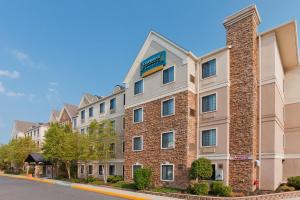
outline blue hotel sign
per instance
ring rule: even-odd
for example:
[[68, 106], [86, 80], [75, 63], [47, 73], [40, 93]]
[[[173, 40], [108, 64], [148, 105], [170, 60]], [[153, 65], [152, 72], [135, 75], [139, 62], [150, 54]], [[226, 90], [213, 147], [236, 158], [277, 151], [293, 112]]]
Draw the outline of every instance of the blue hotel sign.
[[147, 76], [163, 69], [163, 68], [166, 64], [166, 51], [162, 51], [160, 52], [155, 54], [149, 57], [141, 62], [140, 71], [140, 73], [142, 77], [146, 77]]

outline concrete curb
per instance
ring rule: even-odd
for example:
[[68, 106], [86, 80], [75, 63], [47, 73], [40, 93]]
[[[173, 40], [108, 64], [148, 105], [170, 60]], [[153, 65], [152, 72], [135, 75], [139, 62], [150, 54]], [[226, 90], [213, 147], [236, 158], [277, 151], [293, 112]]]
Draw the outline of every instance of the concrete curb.
[[94, 186], [86, 186], [82, 184], [70, 183], [65, 182], [63, 181], [55, 180], [43, 179], [39, 178], [29, 177], [18, 175], [12, 175], [4, 174], [0, 174], [0, 176], [8, 177], [13, 178], [27, 180], [39, 182], [43, 183], [59, 185], [72, 188], [75, 189], [87, 191], [97, 193], [115, 197], [117, 197], [132, 200], [149, 200], [151, 199], [135, 196], [123, 193], [119, 193], [112, 191], [107, 191], [103, 189], [98, 188]]

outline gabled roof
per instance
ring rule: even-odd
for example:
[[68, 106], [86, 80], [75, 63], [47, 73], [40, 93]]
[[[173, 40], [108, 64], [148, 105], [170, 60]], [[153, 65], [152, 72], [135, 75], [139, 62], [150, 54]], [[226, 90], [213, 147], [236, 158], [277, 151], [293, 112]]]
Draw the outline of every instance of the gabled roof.
[[15, 120], [14, 127], [15, 132], [25, 132], [33, 126], [39, 125], [37, 123], [25, 121]]
[[63, 114], [64, 110], [66, 111], [70, 119], [71, 119], [77, 115], [77, 111], [78, 107], [75, 105], [65, 103], [63, 107], [60, 112], [58, 119], [59, 122]]
[[42, 155], [41, 153], [32, 153], [28, 155], [24, 162], [33, 163], [31, 162], [46, 164], [50, 164], [50, 162], [45, 160]]
[[139, 68], [139, 64], [142, 60], [142, 58], [153, 40], [158, 40], [162, 41], [171, 46], [179, 52], [183, 53], [185, 55], [190, 57], [195, 60], [197, 60], [197, 58], [192, 52], [185, 49], [158, 33], [154, 31], [150, 31], [139, 52], [136, 58], [128, 72], [124, 80], [124, 83], [127, 84], [135, 71], [138, 66]]
[[51, 112], [49, 119], [49, 122], [57, 122], [59, 117], [60, 111], [53, 109]]
[[98, 100], [102, 98], [101, 96], [94, 95], [88, 94], [90, 93], [85, 93], [81, 98], [81, 99], [80, 103], [78, 107], [81, 108], [93, 103], [98, 101]]
[[285, 69], [289, 69], [299, 65], [299, 56], [298, 43], [297, 22], [294, 20], [287, 23], [281, 25], [272, 29], [266, 31], [260, 34], [262, 37], [266, 35], [271, 33], [275, 33], [278, 47], [281, 57], [282, 64]]

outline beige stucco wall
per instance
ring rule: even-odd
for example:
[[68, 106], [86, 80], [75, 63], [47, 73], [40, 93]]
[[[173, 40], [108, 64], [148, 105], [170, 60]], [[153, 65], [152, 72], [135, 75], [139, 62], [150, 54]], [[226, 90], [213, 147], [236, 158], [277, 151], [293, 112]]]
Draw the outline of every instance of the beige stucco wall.
[[285, 73], [285, 79], [284, 83], [285, 95], [286, 103], [290, 104], [291, 103], [300, 102], [300, 94], [299, 90], [300, 80], [300, 65], [289, 70]]

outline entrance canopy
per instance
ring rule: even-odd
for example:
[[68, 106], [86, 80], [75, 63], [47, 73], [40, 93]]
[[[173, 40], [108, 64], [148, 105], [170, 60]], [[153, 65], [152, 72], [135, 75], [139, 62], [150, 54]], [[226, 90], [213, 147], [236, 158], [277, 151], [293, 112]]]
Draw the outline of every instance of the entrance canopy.
[[26, 157], [25, 162], [31, 163], [35, 162], [33, 163], [44, 165], [51, 165], [51, 163], [50, 162], [43, 159], [42, 154], [38, 153], [32, 153], [30, 154], [29, 154], [27, 158]]

